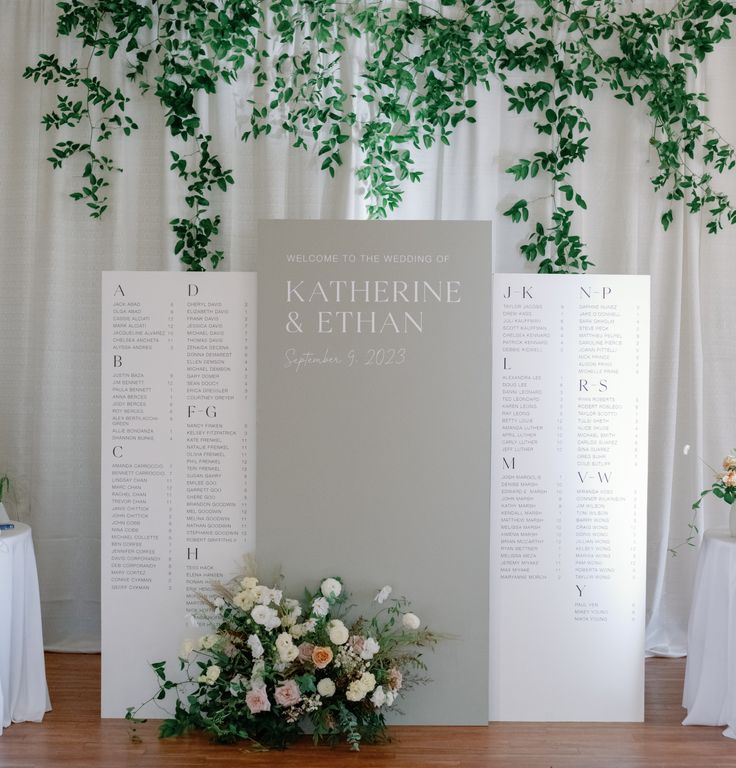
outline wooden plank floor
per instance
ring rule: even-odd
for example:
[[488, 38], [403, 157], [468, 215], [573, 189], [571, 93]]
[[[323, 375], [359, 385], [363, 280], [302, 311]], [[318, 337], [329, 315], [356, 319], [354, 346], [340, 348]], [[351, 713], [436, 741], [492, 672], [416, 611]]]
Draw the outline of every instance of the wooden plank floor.
[[314, 748], [307, 739], [285, 752], [255, 752], [245, 745], [225, 747], [211, 744], [199, 734], [162, 742], [156, 736], [156, 724], [152, 722], [137, 727], [141, 742], [132, 742], [127, 722], [99, 719], [99, 655], [47, 654], [47, 674], [53, 708], [42, 724], [28, 723], [12, 724], [0, 737], [0, 768], [107, 768], [168, 766], [179, 768], [243, 766], [283, 766], [297, 768], [342, 766], [422, 768], [633, 768], [663, 766], [670, 768], [736, 768], [736, 741], [723, 738], [720, 728], [680, 726], [684, 713], [680, 705], [685, 660], [652, 659], [647, 662], [646, 722], [642, 724], [541, 724], [495, 723], [486, 728], [403, 727], [392, 729], [393, 743], [382, 746], [365, 746], [357, 755], [344, 748]]

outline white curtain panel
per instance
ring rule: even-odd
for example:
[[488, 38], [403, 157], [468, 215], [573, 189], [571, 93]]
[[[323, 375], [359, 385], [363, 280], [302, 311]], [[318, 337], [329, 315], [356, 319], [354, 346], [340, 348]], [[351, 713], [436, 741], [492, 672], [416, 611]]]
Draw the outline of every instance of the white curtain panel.
[[[168, 171], [170, 149], [177, 147], [165, 133], [157, 104], [132, 92], [131, 108], [142, 129], [131, 139], [115, 141], [110, 151], [125, 168], [112, 185], [110, 211], [97, 223], [67, 197], [77, 181], [71, 171], [53, 172], [47, 160], [54, 137], [40, 126], [40, 115], [53, 106], [53, 90], [22, 80], [21, 73], [40, 51], [71, 55], [69, 42], [55, 37], [56, 7], [51, 0], [0, 0], [0, 471], [15, 479], [16, 499], [9, 504], [11, 514], [33, 526], [41, 586], [46, 646], [51, 649], [91, 651], [99, 648], [100, 440], [100, 271], [112, 269], [178, 270], [168, 221], [182, 212], [179, 183]], [[593, 126], [590, 157], [575, 179], [590, 207], [579, 223], [597, 272], [652, 275], [652, 338], [649, 483], [648, 608], [648, 648], [655, 653], [677, 656], [686, 652], [686, 628], [697, 550], [682, 548], [676, 559], [667, 554], [668, 546], [686, 538], [691, 503], [711, 479], [695, 453], [715, 465], [736, 444], [734, 318], [736, 229], [709, 236], [698, 218], [681, 215], [665, 234], [658, 221], [667, 204], [650, 188], [656, 165], [647, 143], [650, 129], [643, 111], [602, 95], [588, 108]], [[236, 186], [222, 199], [224, 270], [254, 269], [258, 218], [365, 218], [362, 189], [351, 173], [359, 159], [354, 153], [334, 181], [320, 171], [316, 156], [290, 148], [284, 137], [272, 136], [244, 146], [239, 140], [244, 124], [237, 92], [225, 91], [202, 104], [205, 123], [225, 164], [235, 170]], [[478, 93], [478, 124], [461, 126], [450, 148], [440, 145], [420, 157], [423, 183], [407, 187], [406, 200], [396, 217], [424, 219], [491, 219], [494, 224], [493, 268], [503, 272], [533, 271], [517, 253], [525, 231], [500, 215], [518, 188], [503, 171], [516, 159], [542, 147], [529, 119], [508, 114], [498, 88]], [[709, 112], [725, 138], [736, 143], [736, 110], [732, 97], [736, 44], [726, 43], [706, 62], [697, 85], [710, 96]], [[726, 525], [727, 507], [709, 498], [700, 528]], [[522, 189], [529, 200], [548, 192], [537, 179]], [[722, 186], [736, 196], [733, 179]], [[694, 447], [687, 457], [681, 451], [686, 442]], [[664, 9], [668, 2], [647, 4]]]

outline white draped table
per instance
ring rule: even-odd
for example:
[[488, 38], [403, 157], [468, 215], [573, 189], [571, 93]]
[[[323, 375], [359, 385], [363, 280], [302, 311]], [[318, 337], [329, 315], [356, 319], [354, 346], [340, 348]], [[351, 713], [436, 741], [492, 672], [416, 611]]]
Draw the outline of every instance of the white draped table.
[[41, 721], [46, 711], [51, 710], [45, 673], [38, 578], [30, 526], [15, 522], [15, 529], [0, 532], [0, 732], [12, 722]]
[[727, 725], [723, 735], [736, 740], [736, 541], [727, 529], [711, 529], [704, 533], [697, 566], [693, 598], [688, 627], [688, 651], [683, 700], [683, 705], [689, 712], [682, 725]]

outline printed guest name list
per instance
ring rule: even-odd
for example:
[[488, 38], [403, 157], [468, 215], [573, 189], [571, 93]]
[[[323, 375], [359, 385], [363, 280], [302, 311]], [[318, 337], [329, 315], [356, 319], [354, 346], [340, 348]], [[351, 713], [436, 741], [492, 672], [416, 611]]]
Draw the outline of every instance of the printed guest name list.
[[[173, 665], [182, 639], [203, 633], [194, 622], [205, 610], [201, 595], [210, 593], [213, 582], [229, 580], [239, 568], [243, 555], [255, 547], [254, 501], [256, 276], [246, 273], [209, 274], [142, 272], [103, 272], [102, 387], [102, 588], [103, 716], [121, 717], [127, 708], [148, 699], [155, 684], [149, 664], [167, 658]], [[150, 708], [148, 716], [164, 716], [160, 709]]]
[[494, 275], [494, 352], [491, 595], [491, 713], [494, 720], [642, 720], [643, 688], [649, 324], [649, 278], [636, 276], [520, 275]]

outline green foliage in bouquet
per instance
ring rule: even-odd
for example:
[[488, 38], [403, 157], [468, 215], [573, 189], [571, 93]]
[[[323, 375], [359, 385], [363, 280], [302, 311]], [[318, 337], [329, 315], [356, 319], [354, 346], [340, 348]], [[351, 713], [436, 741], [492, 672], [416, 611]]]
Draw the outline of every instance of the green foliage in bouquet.
[[[719, 43], [730, 38], [736, 5], [722, 0], [674, 0], [659, 13], [646, 6], [638, 12], [628, 0], [294, 0], [67, 0], [59, 2], [58, 35], [75, 39], [79, 54], [67, 61], [43, 52], [23, 76], [56, 87], [56, 106], [41, 118], [46, 129], [61, 132], [49, 159], [55, 169], [73, 163], [82, 182], [71, 196], [87, 205], [93, 218], [101, 217], [108, 206], [107, 189], [113, 174], [121, 168], [105, 147], [112, 136], [128, 136], [138, 129], [123, 76], [103, 84], [100, 57], [121, 61], [127, 81], [159, 101], [167, 130], [182, 148], [171, 152], [170, 171], [181, 180], [185, 211], [171, 221], [177, 255], [190, 271], [217, 267], [225, 253], [216, 247], [222, 217], [211, 212], [218, 197], [234, 183], [233, 174], [219, 161], [200, 109], [205, 97], [224, 87], [237, 89], [246, 108], [243, 142], [280, 132], [297, 148], [316, 152], [322, 170], [334, 176], [347, 148], [358, 150], [357, 177], [364, 186], [369, 217], [384, 218], [401, 204], [407, 184], [422, 180], [415, 163], [421, 151], [439, 143], [449, 145], [458, 126], [477, 121], [472, 89], [502, 87], [509, 112], [528, 116], [538, 136], [537, 145], [506, 169], [522, 187], [531, 178], [545, 179], [544, 192], [509, 199], [504, 215], [529, 227], [520, 253], [543, 272], [585, 271], [590, 262], [574, 222], [588, 206], [572, 175], [587, 157], [592, 126], [586, 105], [606, 92], [647, 116], [651, 127], [648, 140], [655, 159], [652, 184], [670, 200], [702, 214], [711, 233], [736, 220], [736, 209], [728, 195], [716, 187], [714, 177], [736, 166], [734, 148], [709, 122], [704, 95], [691, 87], [700, 65]], [[669, 207], [660, 218], [665, 229], [672, 223], [675, 209]]]
[[[375, 743], [386, 739], [385, 714], [410, 687], [427, 681], [421, 650], [434, 645], [439, 637], [422, 626], [404, 598], [390, 599], [391, 587], [384, 587], [375, 597], [379, 610], [369, 619], [348, 620], [348, 598], [340, 579], [325, 578], [316, 593], [306, 591], [301, 601], [285, 597], [280, 588], [261, 585], [255, 577], [246, 576], [228, 586], [211, 606], [220, 621], [213, 633], [185, 643], [180, 655], [180, 669], [186, 676], [182, 681], [169, 679], [164, 662], [153, 663], [160, 689], [149, 701], [166, 698], [170, 690], [176, 693], [173, 717], [162, 722], [160, 737], [177, 736], [191, 729], [205, 731], [217, 742], [228, 743], [246, 739], [269, 748], [285, 748], [309, 727], [315, 742], [336, 743], [344, 738], [357, 751], [361, 742]], [[136, 723], [136, 709], [129, 708], [126, 717]]]

